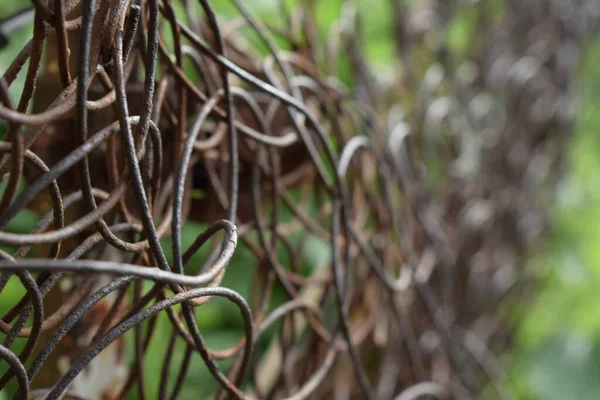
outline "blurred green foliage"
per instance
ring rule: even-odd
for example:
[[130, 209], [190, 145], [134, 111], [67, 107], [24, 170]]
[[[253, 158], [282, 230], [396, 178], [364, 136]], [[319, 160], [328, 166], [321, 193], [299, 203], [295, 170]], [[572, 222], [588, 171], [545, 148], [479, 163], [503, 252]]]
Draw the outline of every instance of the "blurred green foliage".
[[547, 400], [580, 399], [600, 399], [600, 308], [597, 303], [600, 290], [600, 209], [598, 205], [600, 198], [600, 135], [600, 114], [597, 110], [600, 99], [600, 72], [596, 63], [600, 56], [600, 38], [593, 38], [586, 47], [578, 85], [578, 111], [575, 124], [575, 136], [569, 152], [570, 171], [558, 191], [559, 204], [552, 214], [552, 236], [546, 252], [537, 258], [541, 272], [546, 276], [531, 308], [526, 314], [518, 334], [513, 371], [514, 380], [520, 389], [520, 398]]

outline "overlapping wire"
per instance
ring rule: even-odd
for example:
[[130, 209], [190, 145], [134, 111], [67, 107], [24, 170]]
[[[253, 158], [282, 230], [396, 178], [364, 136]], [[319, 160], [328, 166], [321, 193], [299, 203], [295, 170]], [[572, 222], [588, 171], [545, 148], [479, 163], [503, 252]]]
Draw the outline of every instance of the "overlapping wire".
[[[395, 41], [401, 61], [390, 75], [370, 69], [360, 45], [363, 7], [345, 1], [340, 18], [324, 36], [317, 28], [316, 2], [308, 1], [290, 9], [281, 1], [283, 28], [258, 18], [244, 1], [233, 0], [240, 18], [225, 21], [216, 15], [211, 1], [35, 0], [33, 36], [2, 75], [0, 117], [8, 127], [0, 148], [6, 185], [0, 205], [0, 243], [12, 249], [2, 252], [0, 290], [16, 275], [27, 293], [0, 321], [2, 364], [7, 365], [0, 388], [16, 381], [15, 398], [125, 398], [129, 392], [143, 398], [148, 367], [159, 377], [159, 398], [177, 398], [185, 382], [192, 357], [201, 357], [219, 387], [213, 398], [306, 398], [415, 399], [428, 395], [438, 398], [511, 398], [498, 357], [510, 342], [510, 322], [499, 317], [498, 306], [523, 278], [527, 252], [544, 228], [545, 192], [550, 194], [571, 128], [574, 81], [582, 36], [594, 27], [594, 1], [428, 1], [413, 9], [392, 1]], [[243, 338], [229, 350], [210, 350], [195, 319], [215, 297], [224, 297], [236, 306], [243, 321]], [[253, 277], [249, 299], [222, 285], [236, 250], [243, 245], [253, 255], [242, 261]], [[162, 366], [146, 365], [144, 355], [160, 322], [159, 314], [167, 314], [172, 333]], [[464, 13], [474, 17], [477, 33], [464, 48], [453, 48], [445, 34]], [[33, 231], [19, 234], [5, 229], [27, 207], [41, 215]], [[182, 228], [187, 220], [207, 223], [209, 227], [184, 249]], [[134, 347], [134, 360], [118, 354], [101, 358], [116, 344]], [[18, 102], [12, 99], [10, 89], [19, 73], [27, 74]], [[171, 355], [177, 341], [187, 345], [186, 355], [177, 366]], [[204, 266], [190, 265], [195, 253], [208, 246]], [[123, 368], [124, 373], [95, 385], [85, 383]], [[46, 370], [61, 370], [55, 380], [35, 379]], [[323, 243], [321, 255], [306, 249], [311, 239]], [[66, 345], [70, 350], [66, 368], [57, 368]], [[39, 90], [43, 79], [50, 79], [55, 92]], [[283, 290], [285, 301], [272, 304], [275, 290]], [[351, 81], [343, 83], [337, 71], [350, 70]], [[61, 304], [48, 300], [59, 291], [63, 295]], [[258, 346], [267, 334], [270, 346]], [[230, 360], [228, 369], [216, 360]]]

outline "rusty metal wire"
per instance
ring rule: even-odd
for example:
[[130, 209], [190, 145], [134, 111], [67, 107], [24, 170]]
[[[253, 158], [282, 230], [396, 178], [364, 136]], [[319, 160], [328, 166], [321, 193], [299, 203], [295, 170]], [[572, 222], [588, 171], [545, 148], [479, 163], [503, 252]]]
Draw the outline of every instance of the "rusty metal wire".
[[[7, 371], [0, 378], [0, 391], [16, 381], [14, 398], [77, 399], [124, 398], [131, 393], [145, 399], [145, 370], [156, 371], [160, 398], [178, 398], [193, 357], [200, 357], [220, 387], [212, 398], [359, 399], [478, 398], [512, 399], [498, 358], [510, 344], [511, 322], [497, 312], [502, 301], [520, 294], [527, 257], [545, 230], [545, 214], [571, 131], [575, 74], [583, 37], [597, 26], [593, 0], [428, 1], [410, 9], [393, 0], [394, 37], [399, 57], [396, 70], [388, 74], [370, 68], [361, 45], [361, 13], [356, 3], [345, 1], [340, 18], [324, 36], [317, 32], [315, 2], [307, 1], [291, 9], [281, 0], [283, 28], [257, 18], [243, 1], [233, 0], [239, 19], [221, 20], [210, 1], [38, 0], [32, 1], [33, 21], [33, 36], [1, 77], [0, 118], [8, 126], [0, 148], [6, 187], [0, 201], [0, 243], [10, 249], [1, 253], [0, 295], [14, 274], [27, 293], [0, 321], [0, 358]], [[239, 343], [228, 350], [210, 350], [196, 320], [204, 306], [220, 296], [237, 306], [244, 328]], [[248, 299], [221, 285], [238, 247], [243, 245], [254, 255], [242, 261], [253, 277]], [[466, 49], [452, 49], [445, 33], [460, 13], [469, 13], [477, 30]], [[160, 323], [169, 323], [172, 331], [162, 365], [146, 365], [143, 357]], [[12, 233], [6, 228], [25, 207], [41, 216], [30, 233]], [[181, 229], [188, 220], [206, 223], [209, 227], [185, 249]], [[324, 243], [319, 265], [302, 266], [311, 237]], [[27, 75], [17, 103], [9, 91], [19, 73]], [[175, 361], [171, 355], [178, 341], [188, 346], [183, 360]], [[203, 266], [188, 265], [202, 248], [210, 248]], [[341, 64], [350, 70], [353, 82], [343, 83], [337, 76]], [[275, 290], [283, 290], [285, 301], [272, 304]], [[123, 355], [126, 346], [134, 349], [133, 360]], [[22, 178], [28, 183], [23, 191], [17, 191]], [[199, 199], [192, 195], [198, 188], [205, 194]], [[267, 336], [270, 347], [257, 345]], [[230, 360], [226, 369], [217, 360]]]

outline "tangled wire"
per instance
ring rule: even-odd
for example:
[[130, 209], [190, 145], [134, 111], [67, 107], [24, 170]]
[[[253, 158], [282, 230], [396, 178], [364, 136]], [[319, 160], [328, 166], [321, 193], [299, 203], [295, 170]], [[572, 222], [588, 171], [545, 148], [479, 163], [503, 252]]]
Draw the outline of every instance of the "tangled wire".
[[[523, 298], [525, 256], [544, 229], [545, 214], [572, 125], [574, 81], [583, 35], [595, 27], [598, 10], [595, 0], [429, 1], [411, 8], [392, 2], [395, 44], [401, 62], [392, 74], [370, 69], [361, 46], [361, 15], [354, 1], [345, 1], [340, 18], [324, 36], [316, 26], [317, 2], [307, 0], [290, 11], [281, 0], [283, 28], [255, 17], [242, 0], [233, 0], [240, 18], [219, 20], [209, 0], [177, 2], [150, 0], [33, 0], [33, 35], [0, 80], [0, 118], [7, 126], [0, 148], [5, 187], [0, 204], [1, 292], [15, 275], [27, 292], [0, 320], [1, 390], [13, 384], [15, 398], [120, 399], [135, 391], [144, 399], [149, 368], [157, 378], [159, 398], [177, 398], [185, 382], [192, 359], [200, 356], [219, 386], [211, 398], [360, 399], [475, 398], [511, 398], [498, 357], [510, 343], [511, 324], [497, 312], [504, 299]], [[210, 350], [196, 319], [219, 296], [235, 304], [243, 321], [243, 337], [231, 349]], [[237, 267], [249, 270], [248, 297], [221, 285], [240, 246], [248, 251]], [[468, 15], [477, 31], [463, 50], [454, 49], [445, 34], [458, 15]], [[163, 365], [145, 365], [144, 356], [160, 324], [170, 324]], [[12, 233], [6, 228], [25, 207], [40, 215], [32, 232]], [[208, 225], [185, 249], [182, 228], [190, 220]], [[26, 79], [17, 104], [12, 99], [10, 88], [27, 62]], [[182, 361], [171, 357], [177, 342], [186, 345]], [[341, 81], [338, 71], [350, 70], [351, 82]], [[312, 255], [311, 241], [321, 243], [321, 253]]]

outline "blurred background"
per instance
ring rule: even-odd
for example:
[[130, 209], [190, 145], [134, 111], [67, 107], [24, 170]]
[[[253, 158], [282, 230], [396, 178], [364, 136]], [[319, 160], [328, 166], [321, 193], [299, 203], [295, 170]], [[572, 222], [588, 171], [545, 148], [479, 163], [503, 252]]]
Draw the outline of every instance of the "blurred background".
[[[581, 56], [577, 88], [577, 109], [574, 139], [569, 144], [568, 171], [561, 180], [557, 194], [558, 202], [551, 211], [550, 234], [541, 251], [531, 255], [528, 266], [540, 279], [530, 297], [531, 302], [512, 311], [517, 322], [517, 335], [510, 354], [503, 358], [507, 373], [507, 384], [512, 387], [518, 398], [531, 400], [600, 399], [600, 236], [600, 67], [600, 36], [596, 33], [587, 38]], [[395, 66], [391, 0], [362, 0], [357, 3], [364, 19], [363, 29], [364, 37], [363, 44], [369, 64], [384, 81], [386, 74], [393, 74]], [[230, 347], [238, 340], [242, 326], [235, 310], [223, 302], [215, 301], [206, 305], [199, 317], [199, 324], [211, 346], [217, 349]], [[469, 7], [459, 7], [448, 29], [450, 51], [464, 52], [477, 28], [469, 14]], [[0, 51], [0, 74], [4, 72], [14, 57], [31, 35], [31, 23], [11, 33], [8, 44]], [[316, 1], [318, 24], [323, 31], [343, 13], [342, 2], [337, 0]], [[247, 0], [246, 4], [259, 16], [276, 22], [280, 16], [276, 0]], [[244, 295], [248, 293], [249, 276], [244, 275], [244, 268], [232, 267], [223, 284]], [[214, 391], [214, 383], [200, 359], [196, 358], [190, 366], [188, 382], [206, 382], [206, 393]], [[13, 282], [2, 293], [0, 300], [0, 314], [4, 314], [25, 292], [18, 282]], [[147, 354], [147, 362], [151, 364], [153, 359], [160, 360], [164, 357], [164, 343], [168, 340], [169, 330], [159, 328]], [[38, 217], [28, 211], [23, 211], [11, 223], [7, 230], [15, 232], [29, 232]], [[310, 265], [327, 250], [323, 243], [316, 240], [308, 245], [304, 261]], [[185, 248], [206, 226], [189, 221], [184, 227], [183, 244]], [[28, 5], [26, 0], [1, 1], [0, 18]], [[224, 19], [234, 14], [234, 9], [225, 1], [214, 1], [214, 5]], [[198, 385], [188, 388], [184, 387], [180, 398], [198, 398]], [[600, 1], [589, 3], [588, 11], [600, 18]], [[237, 251], [232, 263], [244, 264], [244, 247]], [[11, 87], [11, 92], [19, 94], [25, 74], [21, 74], [18, 81]], [[176, 346], [175, 361], [184, 357], [184, 346]], [[504, 1], [491, 1], [501, 14]], [[407, 7], [419, 7], [419, 0], [406, 1]], [[148, 398], [156, 398], [155, 388], [148, 387]], [[344, 80], [349, 72], [341, 69], [340, 78]], [[201, 252], [195, 256], [202, 260], [206, 255]], [[0, 399], [9, 398], [0, 392]]]

